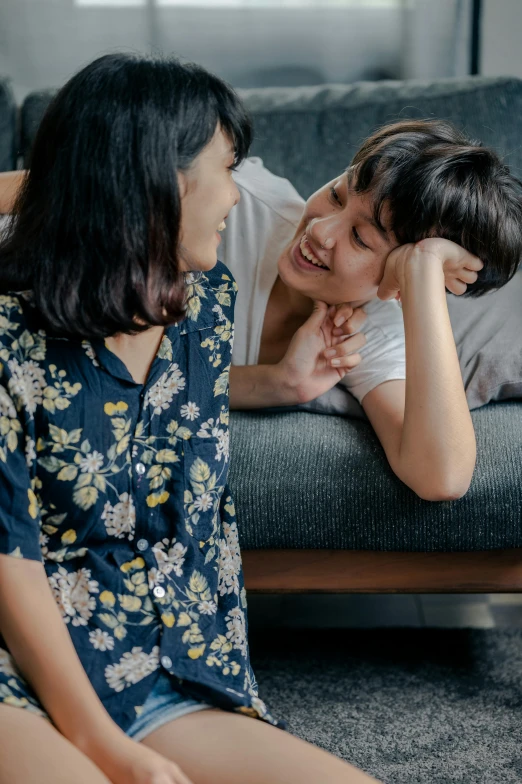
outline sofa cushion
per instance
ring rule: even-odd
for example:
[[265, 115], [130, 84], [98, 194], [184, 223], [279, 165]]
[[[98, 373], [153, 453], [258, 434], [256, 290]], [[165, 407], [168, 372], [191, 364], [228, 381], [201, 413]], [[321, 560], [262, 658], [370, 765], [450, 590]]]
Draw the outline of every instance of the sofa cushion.
[[16, 137], [17, 139], [17, 123], [15, 99], [8, 79], [0, 78], [0, 171], [9, 171], [16, 168], [17, 150]]
[[494, 147], [518, 176], [522, 174], [522, 148], [520, 144], [520, 118], [522, 114], [522, 80], [511, 78], [468, 77], [429, 81], [404, 81], [362, 82], [353, 84], [295, 88], [262, 88], [239, 91], [254, 118], [255, 138], [251, 154], [260, 156], [267, 167], [276, 174], [288, 178], [304, 198], [345, 169], [363, 140], [380, 126], [398, 119], [438, 117], [450, 120], [474, 138]]
[[230, 485], [236, 503], [241, 546], [246, 549], [269, 548], [330, 548], [399, 551], [464, 551], [522, 547], [522, 403], [510, 402], [489, 405], [471, 413], [477, 437], [478, 459], [470, 491], [459, 501], [423, 502], [393, 474], [378, 440], [369, 424], [358, 420], [300, 412], [281, 414], [233, 412], [231, 418], [231, 460]]

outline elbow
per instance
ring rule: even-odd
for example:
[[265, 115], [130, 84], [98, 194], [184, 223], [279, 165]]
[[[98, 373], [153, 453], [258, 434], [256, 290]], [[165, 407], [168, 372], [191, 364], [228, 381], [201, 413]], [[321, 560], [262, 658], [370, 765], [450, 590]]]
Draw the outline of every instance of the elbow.
[[400, 477], [405, 484], [422, 500], [434, 502], [451, 501], [455, 501], [460, 499], [469, 491], [473, 473], [473, 469], [465, 474], [454, 474], [451, 476], [418, 476]]
[[455, 501], [461, 499], [468, 491], [470, 484], [469, 482], [466, 484], [459, 484], [436, 487], [422, 488], [418, 490], [412, 488], [422, 500], [435, 502], [450, 501]]
[[398, 463], [399, 470], [396, 472], [399, 477], [422, 500], [435, 502], [456, 501], [464, 497], [470, 488], [476, 461], [476, 448], [470, 448], [457, 460], [445, 455], [435, 460], [427, 459]]

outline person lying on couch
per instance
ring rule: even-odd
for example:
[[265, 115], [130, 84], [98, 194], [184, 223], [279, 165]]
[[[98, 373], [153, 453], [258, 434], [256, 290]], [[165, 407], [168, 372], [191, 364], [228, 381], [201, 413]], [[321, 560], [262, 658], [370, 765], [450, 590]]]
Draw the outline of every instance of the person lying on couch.
[[[247, 159], [235, 176], [242, 198], [228, 218], [219, 255], [238, 281], [239, 295], [236, 311], [236, 331], [230, 387], [232, 409], [290, 406], [314, 400], [339, 382], [361, 403], [384, 449], [394, 473], [424, 500], [459, 499], [469, 488], [476, 457], [475, 438], [448, 313], [445, 289], [455, 294], [477, 296], [507, 283], [515, 274], [522, 252], [522, 201], [520, 184], [492, 151], [472, 142], [446, 121], [403, 121], [384, 127], [363, 143], [348, 170], [331, 180], [304, 202], [288, 182], [269, 173], [258, 159]], [[366, 302], [367, 322], [360, 306]], [[394, 298], [400, 296], [403, 314]]]
[[[304, 201], [288, 181], [271, 174], [258, 159], [247, 159], [234, 175], [242, 199], [229, 215], [219, 256], [237, 279], [236, 331], [230, 382], [231, 407], [239, 410], [291, 406], [315, 400], [340, 382], [361, 404], [384, 449], [393, 472], [421, 498], [432, 501], [457, 499], [467, 493], [476, 460], [476, 445], [446, 303], [445, 288], [455, 294], [477, 296], [507, 283], [516, 272], [522, 252], [522, 201], [520, 184], [492, 151], [471, 141], [446, 121], [404, 121], [385, 126], [364, 142], [348, 169]], [[0, 174], [0, 211], [8, 212], [22, 174]]]

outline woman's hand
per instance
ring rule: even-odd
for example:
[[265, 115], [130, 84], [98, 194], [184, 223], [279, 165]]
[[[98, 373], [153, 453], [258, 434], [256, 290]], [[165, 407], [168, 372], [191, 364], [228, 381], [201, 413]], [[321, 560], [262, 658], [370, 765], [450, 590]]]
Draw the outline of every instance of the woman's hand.
[[367, 314], [360, 308], [354, 310], [349, 304], [328, 307], [325, 302], [315, 301], [313, 314], [295, 334], [284, 357], [279, 364], [279, 368], [288, 387], [292, 388], [298, 401], [302, 403], [312, 400], [335, 386], [343, 376], [361, 362], [361, 356], [356, 352], [367, 343], [364, 333], [353, 334], [365, 320]]
[[177, 765], [151, 749], [125, 736], [121, 735], [107, 743], [104, 750], [95, 754], [88, 754], [113, 784], [194, 784]]
[[393, 298], [400, 299], [400, 292], [405, 288], [405, 278], [409, 267], [428, 263], [440, 265], [444, 276], [444, 282], [447, 289], [454, 294], [461, 295], [465, 293], [468, 285], [477, 281], [478, 273], [483, 267], [483, 262], [455, 243], [441, 238], [428, 238], [414, 244], [409, 244], [397, 247], [389, 255], [387, 259], [384, 272], [377, 294], [380, 299], [385, 300]]

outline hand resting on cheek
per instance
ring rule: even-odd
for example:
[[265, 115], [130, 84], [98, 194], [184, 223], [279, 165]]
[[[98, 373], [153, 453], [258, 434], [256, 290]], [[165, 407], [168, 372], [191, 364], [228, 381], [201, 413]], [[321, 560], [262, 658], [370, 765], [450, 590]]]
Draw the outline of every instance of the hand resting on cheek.
[[444, 239], [435, 237], [400, 246], [391, 251], [387, 258], [383, 276], [380, 283], [377, 295], [382, 301], [393, 298], [403, 299], [407, 276], [410, 270], [415, 270], [419, 265], [434, 264], [441, 267], [444, 275], [444, 283], [447, 290], [456, 295], [461, 295], [465, 293], [468, 285], [477, 281], [478, 273], [484, 266], [482, 261], [454, 242]]

